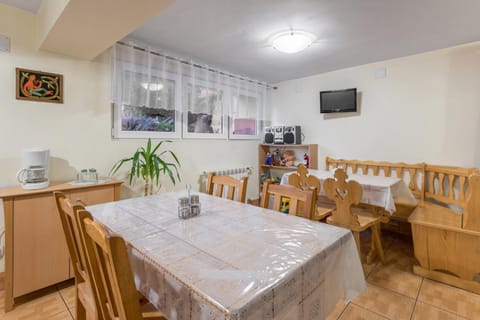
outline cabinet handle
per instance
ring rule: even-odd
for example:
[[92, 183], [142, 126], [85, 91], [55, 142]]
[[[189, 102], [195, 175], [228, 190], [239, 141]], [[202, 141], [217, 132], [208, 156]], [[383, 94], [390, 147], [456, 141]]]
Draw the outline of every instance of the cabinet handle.
[[88, 205], [86, 203], [79, 198], [76, 200], [76, 202], [81, 204], [81, 205], [85, 207]]

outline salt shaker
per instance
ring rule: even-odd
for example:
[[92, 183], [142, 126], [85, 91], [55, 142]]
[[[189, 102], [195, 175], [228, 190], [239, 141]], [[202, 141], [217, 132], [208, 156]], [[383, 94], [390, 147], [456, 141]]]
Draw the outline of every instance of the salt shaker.
[[178, 199], [178, 217], [182, 219], [185, 219], [189, 217], [190, 215], [190, 208], [189, 203], [190, 199], [187, 197], [182, 197]]
[[191, 216], [196, 216], [200, 214], [200, 208], [201, 208], [199, 200], [199, 195], [191, 195], [190, 198], [190, 206]]

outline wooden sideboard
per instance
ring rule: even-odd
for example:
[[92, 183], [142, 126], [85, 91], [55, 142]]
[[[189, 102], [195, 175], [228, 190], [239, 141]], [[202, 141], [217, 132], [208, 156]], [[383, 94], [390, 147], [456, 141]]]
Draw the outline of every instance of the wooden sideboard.
[[87, 205], [91, 205], [119, 200], [121, 181], [112, 179], [100, 184], [76, 185], [65, 183], [53, 183], [49, 188], [34, 190], [24, 190], [20, 186], [4, 188], [0, 188], [0, 197], [3, 201], [5, 220], [5, 311], [10, 311], [13, 307], [15, 298], [63, 281], [74, 277], [70, 262], [69, 254], [53, 194], [54, 191], [62, 191], [74, 202], [79, 200]]

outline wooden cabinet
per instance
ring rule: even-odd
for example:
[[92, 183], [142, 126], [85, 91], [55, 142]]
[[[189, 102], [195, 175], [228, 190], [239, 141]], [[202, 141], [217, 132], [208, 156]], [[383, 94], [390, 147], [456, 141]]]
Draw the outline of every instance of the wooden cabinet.
[[259, 182], [259, 193], [261, 194], [263, 186], [263, 181], [268, 177], [273, 177], [279, 179], [286, 172], [296, 170], [295, 166], [291, 167], [270, 165], [265, 164], [268, 152], [273, 153], [277, 148], [281, 154], [286, 150], [294, 150], [296, 161], [300, 161], [303, 162], [304, 154], [309, 154], [309, 168], [314, 169], [318, 169], [318, 144], [302, 144], [298, 145], [294, 144], [290, 145], [282, 144], [283, 145], [267, 144], [260, 144], [258, 148]]
[[85, 205], [91, 205], [118, 200], [121, 181], [111, 180], [105, 183], [93, 185], [52, 184], [49, 188], [36, 190], [24, 190], [19, 187], [6, 188], [0, 189], [0, 197], [4, 201], [5, 223], [5, 310], [9, 312], [13, 307], [14, 299], [23, 295], [68, 279], [72, 278], [74, 274], [71, 270], [69, 254], [53, 194], [54, 191], [62, 191], [73, 201], [81, 200]]
[[53, 194], [45, 194], [41, 196], [30, 196], [20, 197], [14, 200], [13, 233], [13, 261], [14, 265], [13, 280], [14, 285], [13, 296], [17, 297], [41, 288], [69, 279], [69, 255], [60, 220], [57, 213]]

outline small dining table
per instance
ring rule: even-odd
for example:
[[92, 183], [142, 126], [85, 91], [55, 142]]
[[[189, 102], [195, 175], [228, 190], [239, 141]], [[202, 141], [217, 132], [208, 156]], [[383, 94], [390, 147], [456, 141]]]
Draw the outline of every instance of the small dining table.
[[[417, 205], [417, 200], [405, 182], [401, 178], [392, 177], [364, 175], [348, 173], [348, 180], [355, 180], [361, 185], [363, 190], [361, 203], [370, 205], [382, 208], [391, 215], [396, 211], [395, 203], [402, 202], [400, 203], [413, 206]], [[328, 178], [333, 178], [335, 170], [317, 170], [309, 169], [308, 173], [318, 178], [322, 184]], [[288, 176], [295, 172], [288, 172], [283, 175], [280, 184], [288, 184]], [[320, 193], [323, 194], [323, 188]]]
[[339, 299], [350, 300], [366, 290], [365, 279], [353, 236], [348, 230], [242, 203], [211, 196], [206, 194], [199, 194], [201, 209], [200, 215], [187, 219], [179, 219], [177, 212], [178, 197], [185, 196], [185, 192], [171, 192], [86, 207], [97, 220], [107, 227], [108, 231], [121, 235], [127, 242], [130, 260], [137, 289], [171, 320], [180, 319], [236, 319], [325, 319], [332, 310]]

